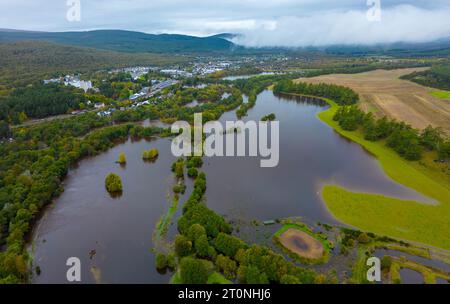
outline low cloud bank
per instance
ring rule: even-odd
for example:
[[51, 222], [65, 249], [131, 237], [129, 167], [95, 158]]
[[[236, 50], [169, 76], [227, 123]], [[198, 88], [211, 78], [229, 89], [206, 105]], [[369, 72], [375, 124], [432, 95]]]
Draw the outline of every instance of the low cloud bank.
[[[408, 5], [402, 5], [381, 10], [381, 21], [370, 21], [367, 17], [367, 12], [354, 10], [342, 12], [337, 11], [317, 13], [309, 16], [301, 17], [284, 17], [273, 20], [261, 21], [261, 27], [241, 31], [239, 36], [233, 38], [234, 43], [249, 47], [290, 47], [323, 46], [340, 44], [349, 45], [371, 45], [381, 43], [407, 42], [412, 43], [433, 41], [442, 38], [450, 37], [450, 6], [436, 10], [428, 10]], [[264, 25], [270, 23], [270, 27]]]

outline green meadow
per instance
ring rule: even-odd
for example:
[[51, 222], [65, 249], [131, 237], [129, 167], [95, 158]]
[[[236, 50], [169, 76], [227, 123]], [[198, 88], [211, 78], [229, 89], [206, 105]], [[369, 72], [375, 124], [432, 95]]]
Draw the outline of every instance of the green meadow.
[[370, 153], [379, 160], [381, 166], [387, 175], [395, 181], [413, 189], [437, 201], [436, 206], [412, 201], [404, 201], [380, 195], [361, 193], [354, 193], [338, 187], [329, 185], [324, 187], [322, 192], [323, 198], [329, 210], [338, 220], [363, 230], [406, 240], [418, 242], [450, 250], [450, 180], [445, 173], [427, 166], [422, 162], [414, 162], [405, 160], [381, 142], [373, 142], [365, 140], [361, 132], [355, 131], [343, 131], [333, 119], [334, 114], [338, 107], [333, 101], [326, 99], [331, 107], [318, 115], [321, 120], [329, 125], [337, 132], [343, 136], [359, 144]]
[[431, 95], [437, 98], [442, 99], [450, 99], [450, 92], [448, 91], [434, 91], [430, 92]]

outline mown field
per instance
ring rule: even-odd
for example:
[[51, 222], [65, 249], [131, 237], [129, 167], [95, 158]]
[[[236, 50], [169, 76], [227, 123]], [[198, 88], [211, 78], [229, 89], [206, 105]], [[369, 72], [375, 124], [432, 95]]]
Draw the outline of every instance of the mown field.
[[379, 195], [375, 195], [363, 193], [354, 193], [335, 186], [325, 186], [322, 195], [328, 209], [338, 220], [363, 230], [411, 241], [415, 241], [445, 249], [450, 249], [450, 193], [450, 179], [448, 173], [442, 171], [423, 161], [418, 163], [404, 160], [381, 142], [371, 142], [364, 139], [358, 131], [350, 132], [342, 130], [333, 118], [338, 106], [332, 101], [327, 100], [332, 107], [318, 115], [320, 119], [332, 127], [343, 136], [361, 145], [378, 159], [386, 174], [394, 180], [423, 194], [437, 201], [436, 205], [425, 204], [420, 202], [404, 201]]
[[442, 92], [438, 94], [434, 93], [435, 89], [431, 89], [412, 82], [411, 81], [399, 79], [399, 77], [412, 73], [426, 70], [428, 68], [407, 68], [409, 69], [386, 70], [378, 70], [356, 74], [334, 74], [308, 78], [302, 78], [297, 81], [312, 83], [329, 83], [349, 87], [359, 94], [361, 99], [360, 106], [364, 111], [372, 111], [378, 116], [382, 116], [386, 115], [397, 120], [406, 122], [418, 129], [423, 129], [429, 125], [442, 127], [446, 133], [450, 135], [450, 99], [442, 98], [447, 96], [446, 92]]

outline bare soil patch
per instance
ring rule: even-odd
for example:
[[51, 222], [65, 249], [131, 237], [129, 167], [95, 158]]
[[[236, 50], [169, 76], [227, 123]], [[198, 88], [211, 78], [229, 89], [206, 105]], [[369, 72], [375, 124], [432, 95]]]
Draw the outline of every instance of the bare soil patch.
[[323, 257], [324, 251], [323, 245], [317, 240], [308, 234], [302, 231], [295, 229], [291, 228], [284, 232], [279, 238], [280, 243], [287, 249], [292, 252], [303, 258], [310, 259], [319, 259]]

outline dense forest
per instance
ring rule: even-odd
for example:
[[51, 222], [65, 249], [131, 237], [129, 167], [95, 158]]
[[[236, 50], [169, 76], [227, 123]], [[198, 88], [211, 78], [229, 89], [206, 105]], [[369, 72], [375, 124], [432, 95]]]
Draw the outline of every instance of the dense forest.
[[41, 83], [36, 84], [13, 90], [9, 97], [4, 98], [0, 98], [0, 120], [8, 120], [15, 124], [21, 123], [27, 118], [44, 118], [44, 117], [68, 113], [69, 110], [76, 110], [80, 109], [80, 104], [85, 104], [87, 101], [83, 91], [70, 86], [64, 86], [56, 83], [45, 85]]
[[365, 113], [355, 106], [345, 106], [339, 108], [334, 117], [334, 118], [344, 130], [353, 131], [361, 129], [366, 140], [375, 141], [382, 140], [386, 140], [386, 145], [396, 151], [399, 155], [408, 160], [421, 160], [423, 150], [433, 151], [437, 151], [439, 158], [443, 160], [450, 156], [450, 140], [445, 140], [445, 136], [441, 129], [429, 126], [421, 132], [402, 122], [398, 122], [384, 117], [380, 119], [375, 119], [371, 113]]
[[409, 80], [425, 86], [433, 87], [439, 89], [446, 90], [450, 90], [450, 63], [445, 65], [435, 65], [429, 70], [421, 72], [416, 72], [400, 77], [403, 79]]
[[359, 100], [358, 94], [351, 89], [346, 87], [336, 85], [326, 84], [309, 84], [301, 82], [299, 83], [295, 83], [290, 80], [284, 80], [277, 83], [274, 87], [274, 93], [285, 93], [307, 95], [312, 96], [323, 97], [331, 99], [340, 105], [349, 105], [357, 103]]
[[102, 69], [106, 69], [145, 65], [152, 66], [164, 66], [177, 63], [183, 63], [190, 59], [186, 56], [181, 56], [144, 53], [146, 54], [131, 54], [80, 47], [62, 45], [41, 41], [22, 41], [11, 43], [0, 43], [0, 96], [4, 95], [12, 88], [22, 87], [34, 82], [60, 75], [72, 74], [77, 73], [81, 74], [96, 71]]

